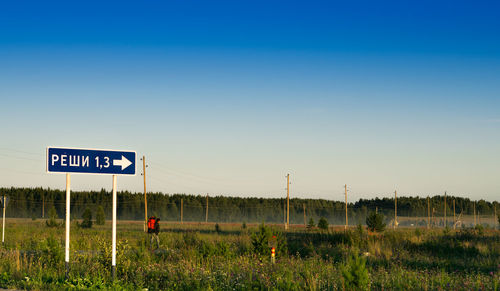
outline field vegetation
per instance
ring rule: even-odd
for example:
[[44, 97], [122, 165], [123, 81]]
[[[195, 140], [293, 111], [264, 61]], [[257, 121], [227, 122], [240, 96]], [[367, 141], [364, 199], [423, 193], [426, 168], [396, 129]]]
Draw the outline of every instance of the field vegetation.
[[[5, 242], [0, 249], [0, 287], [36, 290], [89, 289], [138, 290], [146, 288], [150, 290], [368, 290], [499, 290], [500, 231], [489, 228], [438, 229], [410, 228], [387, 229], [380, 232], [370, 232], [364, 226], [352, 227], [345, 231], [341, 228], [329, 227], [325, 230], [317, 227], [294, 226], [286, 233], [281, 225], [250, 224], [204, 223], [167, 223], [162, 220], [159, 249], [151, 249], [142, 222], [122, 221], [118, 222], [117, 279], [113, 281], [111, 275], [111, 226], [109, 220], [103, 225], [94, 224], [89, 228], [79, 227], [81, 221], [72, 220], [71, 231], [70, 271], [66, 279], [64, 260], [64, 223], [59, 220], [50, 228], [45, 220], [8, 219]], [[270, 243], [273, 239], [277, 242], [276, 263], [272, 265], [270, 257]]]

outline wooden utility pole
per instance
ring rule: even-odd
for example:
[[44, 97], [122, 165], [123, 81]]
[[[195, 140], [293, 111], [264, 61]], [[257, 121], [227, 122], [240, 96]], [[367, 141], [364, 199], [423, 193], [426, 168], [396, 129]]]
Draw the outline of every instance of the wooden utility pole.
[[285, 229], [288, 230], [289, 228], [289, 187], [290, 183], [289, 182], [289, 178], [290, 174], [287, 174], [287, 205], [287, 209], [286, 224]]
[[427, 227], [429, 230], [430, 226], [430, 199], [428, 195], [427, 199], [428, 209], [428, 222]]
[[474, 221], [474, 226], [476, 226], [476, 213], [475, 200], [473, 203], [473, 207]]
[[348, 224], [348, 220], [347, 203], [347, 186], [345, 183], [345, 230], [347, 230]]
[[398, 223], [397, 222], [397, 191], [395, 191], [395, 212], [394, 225], [394, 229], [396, 229]]
[[285, 229], [286, 229], [286, 203], [287, 202], [283, 201], [284, 202], [283, 205], [283, 213], [284, 217], [283, 215], [284, 220], [283, 221]]
[[181, 218], [181, 224], [183, 224], [183, 198], [181, 198], [181, 210], [180, 214]]
[[456, 227], [456, 223], [455, 212], [455, 199], [453, 199], [453, 229], [457, 228]]
[[498, 217], [496, 211], [496, 205], [494, 205], [494, 225], [497, 226], [498, 221]]
[[142, 157], [143, 165], [143, 175], [144, 191], [145, 209], [145, 215], [144, 230], [146, 233], [147, 227], [146, 227], [148, 219], [147, 208], [147, 201], [146, 178], [146, 167], [145, 156]]
[[435, 210], [434, 206], [432, 212], [432, 222], [434, 226], [436, 225]]
[[208, 194], [207, 192], [206, 201], [206, 224], [208, 221]]
[[307, 226], [306, 221], [306, 207], [305, 203], [303, 203], [303, 207], [304, 217], [304, 226]]
[[444, 219], [445, 229], [447, 226], [447, 222], [446, 209], [447, 211], [446, 207], [447, 209], [446, 204], [446, 194], [447, 194], [445, 190], [444, 197]]

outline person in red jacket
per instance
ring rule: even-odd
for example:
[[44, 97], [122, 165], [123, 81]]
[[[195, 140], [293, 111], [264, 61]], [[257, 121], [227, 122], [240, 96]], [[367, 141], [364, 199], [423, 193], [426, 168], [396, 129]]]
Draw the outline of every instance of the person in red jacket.
[[152, 248], [153, 242], [156, 241], [157, 248], [161, 247], [160, 246], [159, 234], [160, 230], [160, 226], [159, 224], [160, 218], [157, 218], [153, 216], [148, 219], [148, 233], [151, 234], [150, 244], [150, 248]]

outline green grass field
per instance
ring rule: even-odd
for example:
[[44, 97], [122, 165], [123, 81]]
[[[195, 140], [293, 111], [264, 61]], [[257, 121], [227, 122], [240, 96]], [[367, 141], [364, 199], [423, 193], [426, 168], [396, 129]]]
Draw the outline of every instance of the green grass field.
[[[361, 228], [353, 227], [346, 232], [341, 228], [332, 228], [328, 231], [310, 230], [297, 226], [286, 232], [279, 226], [262, 227], [248, 224], [246, 228], [239, 224], [220, 224], [218, 232], [213, 224], [188, 223], [184, 224], [162, 222], [161, 247], [157, 250], [150, 250], [148, 236], [144, 233], [142, 222], [120, 221], [118, 225], [117, 270], [117, 279], [114, 283], [111, 277], [111, 225], [109, 221], [103, 226], [94, 226], [90, 229], [79, 229], [74, 221], [71, 226], [70, 278], [65, 279], [64, 250], [65, 227], [47, 228], [44, 220], [7, 219], [5, 244], [0, 249], [0, 287], [37, 290], [86, 289], [139, 290], [146, 288], [152, 290], [344, 290], [498, 290], [500, 279], [500, 231], [491, 229], [461, 229], [456, 231], [443, 229], [409, 229], [387, 230], [380, 234], [370, 233]], [[276, 234], [278, 242], [276, 264], [271, 263], [268, 237]]]

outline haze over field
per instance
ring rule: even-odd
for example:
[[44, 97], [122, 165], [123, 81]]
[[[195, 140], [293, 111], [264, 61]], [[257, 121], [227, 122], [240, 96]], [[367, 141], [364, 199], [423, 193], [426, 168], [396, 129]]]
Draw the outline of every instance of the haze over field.
[[[52, 146], [135, 150], [148, 161], [148, 190], [172, 193], [276, 197], [285, 195], [286, 174], [291, 173], [291, 197], [343, 200], [343, 184], [350, 185], [350, 201], [392, 194], [396, 188], [401, 195], [431, 195], [444, 193], [476, 199], [497, 200], [500, 195], [500, 23], [498, 2], [427, 1], [409, 4], [396, 1], [383, 5], [367, 1], [353, 3], [240, 1], [208, 2], [175, 1], [168, 3], [96, 3], [10, 2], [0, 5], [0, 187], [33, 186], [65, 188], [64, 175], [45, 174], [45, 148]], [[73, 175], [72, 186], [74, 190], [111, 189], [111, 177]], [[119, 177], [119, 190], [142, 191], [142, 176]]]

